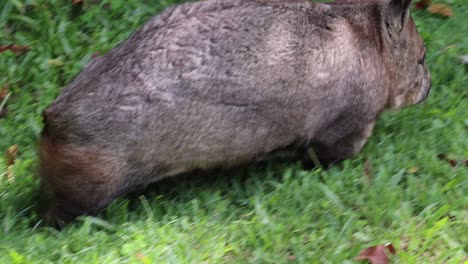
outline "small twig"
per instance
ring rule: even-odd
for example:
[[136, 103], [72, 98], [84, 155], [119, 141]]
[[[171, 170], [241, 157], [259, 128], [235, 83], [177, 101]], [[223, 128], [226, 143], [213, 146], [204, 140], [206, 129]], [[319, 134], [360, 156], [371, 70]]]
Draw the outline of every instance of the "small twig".
[[11, 92], [7, 94], [0, 104], [0, 113], [1, 113], [3, 109], [6, 104], [7, 101], [11, 95]]
[[308, 147], [307, 150], [308, 154], [311, 159], [313, 163], [316, 167], [322, 167], [322, 166], [315, 152], [312, 147]]
[[10, 44], [8, 45], [0, 45], [0, 53], [4, 52], [8, 50], [16, 54], [18, 54], [26, 52], [31, 48], [28, 46], [23, 46], [14, 44]]

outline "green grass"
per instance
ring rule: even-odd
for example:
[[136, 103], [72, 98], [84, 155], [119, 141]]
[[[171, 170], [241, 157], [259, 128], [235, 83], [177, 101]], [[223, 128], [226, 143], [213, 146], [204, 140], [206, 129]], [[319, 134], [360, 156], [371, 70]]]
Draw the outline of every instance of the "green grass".
[[[468, 158], [468, 104], [468, 68], [457, 57], [468, 53], [468, 5], [462, 0], [447, 0], [456, 13], [452, 18], [446, 19], [415, 11], [416, 22], [428, 46], [427, 60], [433, 76], [433, 89], [426, 103], [395, 113], [386, 113], [379, 121], [375, 132], [362, 154], [328, 170], [303, 171], [299, 164], [268, 164], [204, 179], [194, 177], [157, 184], [137, 199], [118, 199], [98, 218], [81, 218], [60, 232], [43, 226], [37, 214], [39, 183], [36, 177], [36, 142], [42, 126], [40, 113], [79, 71], [96, 51], [104, 53], [123, 40], [149, 17], [176, 1], [172, 0], [90, 1], [83, 11], [72, 7], [70, 0], [3, 0], [0, 4], [0, 44], [16, 43], [30, 46], [30, 51], [21, 55], [7, 52], [0, 54], [0, 88], [4, 83], [10, 86], [11, 95], [5, 103], [8, 115], [0, 120], [0, 152], [17, 143], [20, 152], [13, 168], [14, 182], [8, 181], [5, 160], [0, 156], [0, 263], [290, 263], [350, 263], [362, 248], [377, 244], [392, 243], [398, 251], [394, 263], [462, 263], [467, 260], [468, 242], [468, 169], [463, 165], [452, 167], [448, 162], [437, 158], [438, 154], [445, 154], [449, 159], [463, 160]], [[368, 159], [371, 173], [366, 177], [364, 165]]]

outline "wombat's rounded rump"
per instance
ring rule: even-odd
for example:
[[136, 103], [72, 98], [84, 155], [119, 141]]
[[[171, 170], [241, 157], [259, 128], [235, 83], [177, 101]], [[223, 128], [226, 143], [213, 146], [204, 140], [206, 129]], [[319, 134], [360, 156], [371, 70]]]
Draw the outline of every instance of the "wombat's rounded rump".
[[422, 101], [427, 95], [430, 85], [429, 73], [424, 63], [424, 46], [408, 13], [409, 0], [344, 1], [328, 4], [311, 3], [305, 0], [210, 0], [176, 6], [153, 18], [124, 42], [105, 55], [92, 60], [44, 113], [45, 126], [40, 142], [41, 177], [57, 197], [51, 214], [67, 221], [80, 214], [95, 214], [115, 198], [138, 186], [144, 186], [159, 179], [198, 169], [234, 166], [247, 163], [285, 149], [299, 154], [311, 146], [322, 162], [344, 159], [360, 151], [370, 135], [378, 114], [387, 107], [396, 108]]

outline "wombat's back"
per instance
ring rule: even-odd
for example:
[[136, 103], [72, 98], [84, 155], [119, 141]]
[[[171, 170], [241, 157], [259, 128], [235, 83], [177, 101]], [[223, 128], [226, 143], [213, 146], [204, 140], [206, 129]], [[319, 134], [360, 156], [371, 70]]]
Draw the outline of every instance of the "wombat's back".
[[[251, 160], [257, 156], [291, 144], [304, 136], [307, 111], [300, 111], [320, 103], [320, 95], [302, 84], [307, 78], [305, 64], [313, 58], [305, 58], [305, 34], [316, 34], [317, 39], [323, 42], [314, 45], [321, 46], [332, 36], [315, 25], [311, 25], [306, 33], [297, 23], [310, 23], [310, 13], [319, 8], [308, 2], [298, 1], [296, 6], [284, 7], [264, 4], [258, 1], [232, 1], [212, 0], [207, 2], [185, 4], [172, 9], [154, 18], [126, 41], [104, 56], [94, 59], [46, 112], [48, 129], [55, 137], [64, 136], [64, 140], [107, 147], [140, 164], [154, 164], [146, 171], [158, 177], [177, 173], [198, 167], [229, 166]], [[306, 93], [300, 89], [310, 89]]]

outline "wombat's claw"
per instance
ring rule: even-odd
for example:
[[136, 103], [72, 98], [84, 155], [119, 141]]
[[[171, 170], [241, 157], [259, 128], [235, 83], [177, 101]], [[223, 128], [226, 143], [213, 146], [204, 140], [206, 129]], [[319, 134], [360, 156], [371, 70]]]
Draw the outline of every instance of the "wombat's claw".
[[57, 229], [60, 229], [77, 218], [79, 216], [88, 214], [83, 210], [72, 206], [56, 205], [48, 210], [44, 215], [43, 218], [46, 225], [53, 227]]
[[51, 208], [42, 216], [44, 217], [42, 217], [45, 224], [47, 226], [60, 230], [68, 223], [59, 217], [57, 216], [57, 212], [55, 208]]

